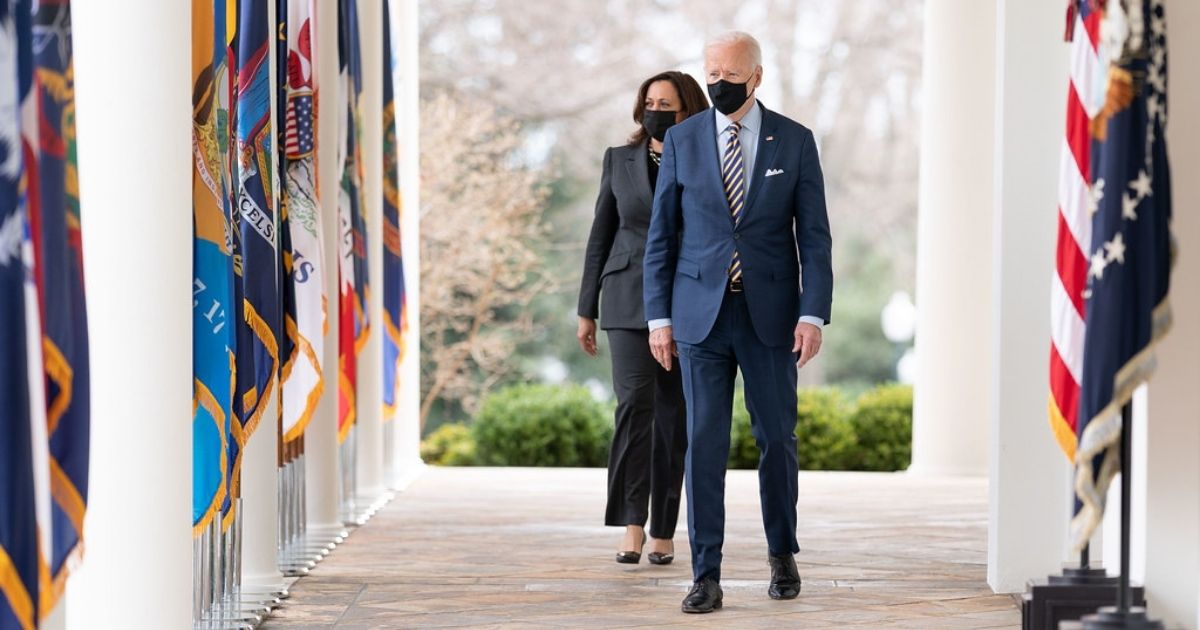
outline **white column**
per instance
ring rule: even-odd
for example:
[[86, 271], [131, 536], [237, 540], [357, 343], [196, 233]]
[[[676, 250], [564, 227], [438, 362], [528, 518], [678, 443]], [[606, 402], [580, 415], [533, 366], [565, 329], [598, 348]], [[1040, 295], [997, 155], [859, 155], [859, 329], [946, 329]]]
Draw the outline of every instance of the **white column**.
[[337, 38], [338, 34], [337, 5], [332, 2], [317, 2], [315, 6], [315, 31], [317, 96], [317, 165], [325, 251], [324, 256], [325, 267], [327, 327], [324, 342], [323, 372], [324, 390], [305, 436], [306, 501], [308, 526], [314, 529], [340, 529], [338, 494], [337, 403], [338, 397], [338, 277], [337, 268], [338, 254], [337, 201], [339, 186], [339, 173], [336, 159], [340, 113], [337, 108], [338, 72]]
[[1059, 154], [1064, 142], [1069, 47], [1062, 38], [1062, 6], [1042, 0], [1001, 0], [998, 6], [996, 40], [995, 203], [992, 311], [991, 402], [990, 408], [988, 582], [996, 592], [1023, 592], [1027, 580], [1059, 571], [1066, 554], [1067, 521], [1070, 505], [1069, 462], [1054, 440], [1047, 420], [1048, 354], [1050, 339], [1050, 299], [1056, 240]]
[[383, 289], [382, 277], [383, 225], [382, 202], [382, 82], [383, 63], [382, 32], [383, 11], [381, 2], [363, 2], [358, 4], [363, 76], [362, 112], [363, 142], [361, 149], [364, 162], [363, 196], [365, 205], [370, 288], [367, 302], [371, 331], [358, 360], [357, 425], [358, 488], [360, 494], [370, 502], [384, 493], [383, 462], [382, 341], [384, 330], [382, 303]]
[[405, 280], [408, 320], [408, 329], [405, 340], [407, 350], [401, 368], [401, 389], [395, 419], [394, 446], [396, 457], [394, 489], [402, 489], [425, 468], [420, 456], [420, 282], [419, 237], [420, 215], [419, 127], [420, 118], [419, 71], [419, 3], [415, 0], [395, 0], [391, 6], [393, 44], [398, 57], [395, 87], [397, 114], [400, 179], [402, 204], [401, 213], [402, 249], [405, 265]]
[[267, 590], [274, 591], [283, 589], [282, 575], [278, 566], [278, 523], [277, 442], [279, 432], [276, 414], [278, 407], [278, 400], [272, 399], [268, 404], [258, 428], [249, 439], [243, 452], [241, 481], [243, 537], [242, 542], [242, 583], [247, 590], [260, 591]]
[[[279, 433], [278, 421], [279, 405], [278, 397], [281, 384], [278, 379], [257, 429], [247, 442], [242, 457], [242, 562], [242, 586], [252, 591], [271, 590], [283, 590], [282, 576], [278, 566], [278, 464], [277, 444]], [[271, 85], [276, 85], [276, 48], [273, 44], [269, 49], [268, 71]], [[277, 92], [272, 88], [270, 92], [272, 129], [277, 129], [280, 122], [276, 113]], [[268, 3], [268, 24], [276, 24], [276, 7], [274, 3]], [[276, 157], [276, 166], [272, 186], [274, 190], [279, 190], [279, 165]]]
[[191, 345], [192, 227], [191, 200], [191, 19], [187, 3], [129, 0], [116, 12], [108, 3], [78, 2], [73, 5], [81, 211], [90, 328], [92, 420], [89, 508], [85, 523], [86, 555], [67, 592], [68, 627], [75, 629], [189, 628], [192, 614], [191, 463], [192, 372]]
[[1173, 177], [1174, 231], [1178, 245], [1178, 256], [1172, 277], [1171, 300], [1174, 318], [1173, 328], [1157, 350], [1158, 368], [1148, 387], [1146, 528], [1147, 534], [1145, 580], [1150, 613], [1170, 627], [1200, 628], [1200, 457], [1200, 321], [1200, 291], [1196, 290], [1200, 272], [1200, 217], [1195, 210], [1200, 204], [1200, 181], [1194, 175], [1200, 168], [1200, 79], [1200, 41], [1191, 35], [1200, 29], [1200, 5], [1192, 0], [1166, 0], [1170, 73], [1167, 139]]
[[987, 420], [990, 408], [992, 261], [994, 59], [996, 8], [994, 0], [926, 0], [923, 75], [923, 121], [921, 130], [916, 301], [918, 312], [916, 341], [917, 372], [915, 385], [912, 470], [919, 473], [984, 475], [987, 471]]

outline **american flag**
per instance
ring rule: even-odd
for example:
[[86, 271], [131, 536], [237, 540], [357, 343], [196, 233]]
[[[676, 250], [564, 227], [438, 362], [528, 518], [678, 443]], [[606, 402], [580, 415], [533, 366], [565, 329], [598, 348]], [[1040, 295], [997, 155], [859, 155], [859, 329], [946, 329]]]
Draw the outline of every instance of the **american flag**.
[[285, 154], [288, 159], [299, 159], [311, 155], [314, 147], [313, 120], [313, 97], [311, 92], [289, 94], [285, 125]]
[[1164, 136], [1167, 119], [1167, 85], [1166, 26], [1162, 0], [1136, 0], [1108, 5], [1105, 33], [1116, 34], [1102, 42], [1101, 50], [1111, 52], [1105, 103], [1093, 121], [1091, 237], [1087, 250], [1086, 328], [1079, 402], [1076, 493], [1082, 504], [1071, 526], [1075, 547], [1083, 548], [1103, 516], [1108, 485], [1125, 464], [1120, 461], [1119, 444], [1123, 428], [1121, 407], [1129, 402], [1135, 388], [1148, 380], [1154, 368], [1153, 347], [1166, 333], [1171, 321], [1168, 293], [1174, 245], [1171, 234], [1171, 184]]
[[1067, 457], [1073, 461], [1075, 454], [1085, 329], [1085, 294], [1087, 287], [1087, 252], [1090, 247], [1092, 223], [1090, 208], [1093, 202], [1091, 187], [1091, 138], [1089, 129], [1093, 116], [1098, 113], [1101, 98], [1096, 97], [1104, 79], [1098, 51], [1101, 13], [1092, 8], [1090, 0], [1071, 0], [1067, 30], [1071, 46], [1070, 82], [1068, 88], [1066, 134], [1060, 161], [1056, 271], [1052, 282], [1049, 419], [1054, 435]]

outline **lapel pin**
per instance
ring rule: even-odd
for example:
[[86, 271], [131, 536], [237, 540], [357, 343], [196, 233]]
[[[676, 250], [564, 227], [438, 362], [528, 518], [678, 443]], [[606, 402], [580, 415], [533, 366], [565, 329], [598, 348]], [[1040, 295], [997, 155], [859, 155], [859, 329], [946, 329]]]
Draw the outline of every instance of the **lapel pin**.
[[774, 136], [767, 136], [765, 140], [768, 142], [772, 141], [774, 140]]

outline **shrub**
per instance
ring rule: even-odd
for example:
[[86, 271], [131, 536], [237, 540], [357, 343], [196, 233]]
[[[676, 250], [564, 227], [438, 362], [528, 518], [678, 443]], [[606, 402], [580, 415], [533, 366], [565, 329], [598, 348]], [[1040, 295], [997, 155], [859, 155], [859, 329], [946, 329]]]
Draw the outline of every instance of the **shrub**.
[[470, 428], [460, 423], [449, 423], [441, 426], [422, 441], [420, 450], [422, 459], [429, 464], [452, 466], [469, 466], [475, 463], [476, 446]]
[[605, 466], [612, 433], [612, 419], [607, 407], [593, 399], [588, 390], [582, 386], [518, 385], [498, 390], [484, 398], [471, 430], [476, 446], [476, 462], [481, 465], [590, 467]]
[[893, 471], [907, 469], [911, 458], [912, 418], [912, 387], [903, 385], [883, 385], [863, 394], [858, 400], [850, 419], [857, 442], [853, 455], [854, 470]]
[[846, 470], [850, 468], [850, 460], [856, 445], [855, 433], [848, 419], [851, 408], [850, 402], [840, 389], [832, 387], [804, 389], [798, 393], [798, 418], [797, 429], [799, 469], [804, 470]]
[[[831, 387], [801, 390], [798, 395], [798, 419], [796, 430], [799, 465], [802, 470], [843, 470], [848, 467], [855, 443], [853, 431], [847, 419], [851, 405], [841, 390]], [[730, 456], [728, 466], [732, 468], [753, 469], [758, 467], [759, 452], [753, 436], [751, 421], [745, 406], [744, 393], [740, 387], [735, 393], [731, 433]]]
[[[805, 389], [798, 393], [798, 419], [796, 431], [799, 466], [802, 470], [842, 470], [887, 471], [903, 470], [908, 467], [911, 455], [912, 387], [897, 385], [884, 385], [865, 392], [853, 403], [840, 388], [830, 387]], [[730, 468], [755, 469], [758, 464], [759, 453], [752, 433], [750, 417], [746, 410], [743, 391], [739, 388], [735, 393], [729, 463]]]

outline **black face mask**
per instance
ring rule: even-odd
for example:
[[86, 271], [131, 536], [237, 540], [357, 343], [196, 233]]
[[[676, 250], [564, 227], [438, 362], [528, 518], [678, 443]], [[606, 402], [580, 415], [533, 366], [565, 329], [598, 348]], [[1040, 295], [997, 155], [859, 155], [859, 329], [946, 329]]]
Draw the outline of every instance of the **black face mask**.
[[645, 110], [643, 113], [642, 126], [651, 137], [660, 142], [664, 140], [667, 130], [676, 124], [676, 116], [678, 112], [672, 111], [659, 111]]
[[727, 116], [735, 112], [744, 105], [749, 98], [750, 92], [748, 85], [748, 81], [744, 83], [733, 83], [726, 80], [721, 80], [707, 86], [708, 93], [716, 109]]

